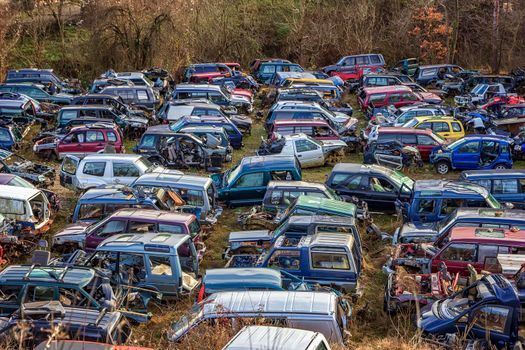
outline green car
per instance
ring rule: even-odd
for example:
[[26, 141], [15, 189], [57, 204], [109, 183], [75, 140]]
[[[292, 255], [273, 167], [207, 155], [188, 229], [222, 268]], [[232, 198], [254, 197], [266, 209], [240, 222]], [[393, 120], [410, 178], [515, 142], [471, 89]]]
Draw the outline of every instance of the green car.
[[281, 223], [289, 217], [293, 215], [299, 216], [304, 215], [310, 216], [311, 215], [337, 216], [346, 217], [357, 218], [357, 207], [355, 204], [333, 199], [323, 198], [307, 195], [303, 195], [298, 197], [296, 201], [284, 211], [276, 215], [275, 220], [276, 223]]

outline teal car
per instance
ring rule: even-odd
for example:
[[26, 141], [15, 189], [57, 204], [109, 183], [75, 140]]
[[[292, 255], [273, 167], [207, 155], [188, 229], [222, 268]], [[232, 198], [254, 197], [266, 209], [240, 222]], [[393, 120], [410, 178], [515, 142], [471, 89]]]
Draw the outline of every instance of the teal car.
[[291, 216], [309, 216], [314, 215], [335, 216], [357, 218], [358, 214], [357, 206], [354, 204], [335, 199], [323, 198], [307, 195], [303, 195], [298, 197], [296, 201], [284, 211], [275, 216], [275, 223], [280, 223], [285, 221]]
[[267, 189], [269, 182], [274, 180], [299, 181], [302, 177], [300, 164], [294, 156], [252, 156], [250, 157], [245, 157], [233, 168], [221, 173], [213, 174], [211, 177], [217, 189], [218, 199], [225, 202], [229, 207], [261, 204]]

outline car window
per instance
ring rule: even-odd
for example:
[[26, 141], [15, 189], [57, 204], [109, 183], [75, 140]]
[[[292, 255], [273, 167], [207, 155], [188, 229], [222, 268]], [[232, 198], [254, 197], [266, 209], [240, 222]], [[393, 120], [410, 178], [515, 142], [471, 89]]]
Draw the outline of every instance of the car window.
[[236, 183], [234, 187], [238, 188], [249, 187], [260, 187], [264, 186], [264, 173], [260, 172], [258, 173], [254, 173], [243, 175]]
[[395, 141], [398, 139], [398, 135], [397, 134], [389, 133], [382, 133], [380, 132], [378, 136], [378, 143], [386, 143], [390, 142]]
[[493, 180], [493, 191], [491, 191], [495, 194], [515, 194], [519, 193], [518, 187], [518, 183], [516, 179], [502, 180], [495, 180], [497, 179]]
[[441, 254], [440, 260], [445, 260], [454, 261], [475, 262], [476, 260], [476, 244], [468, 244], [452, 243], [444, 249], [444, 250]]
[[355, 65], [367, 65], [369, 64], [369, 60], [368, 56], [359, 56], [355, 58]]
[[148, 101], [149, 99], [149, 97], [146, 91], [144, 90], [138, 90], [136, 91], [137, 95], [137, 99], [140, 101]]
[[415, 101], [419, 100], [417, 96], [414, 94], [410, 92], [407, 92], [402, 94], [402, 97], [404, 101]]
[[347, 182], [346, 187], [351, 190], [353, 190], [362, 189], [361, 182], [362, 184], [363, 176], [356, 176], [351, 179], [351, 180]]
[[415, 128], [420, 129], [432, 129], [432, 123], [430, 122], [424, 122], [420, 124]]
[[106, 134], [107, 138], [109, 142], [116, 142], [117, 140], [117, 138], [115, 133], [111, 131], [107, 131]]
[[92, 304], [86, 305], [88, 300], [79, 290], [72, 288], [58, 288], [60, 303], [66, 306], [89, 307], [87, 308], [91, 308], [96, 306]]
[[225, 97], [221, 94], [217, 92], [212, 92], [208, 94], [208, 96], [209, 100], [215, 103], [219, 103], [224, 102], [226, 101]]
[[124, 233], [126, 230], [126, 221], [118, 220], [110, 220], [103, 225], [99, 228], [97, 230], [96, 235], [99, 237], [107, 237], [120, 233]]
[[290, 181], [292, 180], [292, 176], [290, 171], [271, 171], [270, 174], [271, 180], [282, 181]]
[[155, 135], [144, 135], [142, 138], [140, 145], [140, 146], [145, 147], [154, 147], [156, 138]]
[[97, 110], [87, 109], [83, 109], [79, 111], [79, 115], [82, 117], [98, 117], [97, 112], [99, 111]]
[[442, 200], [442, 202], [440, 212], [441, 215], [445, 215], [446, 216], [450, 214], [457, 208], [462, 207], [464, 203], [462, 199], [456, 199], [446, 198]]
[[378, 55], [369, 55], [371, 63], [376, 64], [381, 63], [380, 56]]
[[86, 162], [84, 165], [83, 170], [83, 174], [94, 176], [98, 176], [100, 177], [104, 176], [106, 164], [106, 162]]
[[102, 203], [95, 203], [93, 204], [83, 204], [80, 206], [79, 215], [79, 219], [81, 220], [94, 219], [102, 219], [105, 215], [104, 204]]
[[346, 174], [339, 173], [334, 175], [333, 176], [331, 180], [331, 184], [332, 186], [340, 184], [342, 182], [347, 179], [350, 175]]
[[302, 153], [300, 152], [305, 152], [319, 149], [319, 146], [308, 140], [299, 140], [295, 141], [295, 144], [297, 152]]
[[61, 112], [61, 121], [62, 123], [66, 123], [68, 121], [77, 117], [77, 111], [74, 110], [70, 111], [66, 111], [68, 110]]
[[273, 268], [292, 270], [300, 270], [300, 251], [280, 250], [275, 250], [271, 256], [268, 260], [268, 267]]
[[104, 136], [102, 132], [101, 131], [97, 131], [89, 130], [86, 133], [86, 142], [103, 142], [104, 140]]
[[123, 275], [124, 283], [129, 284], [133, 284], [132, 282], [136, 281], [140, 281], [144, 279], [145, 275], [145, 270], [144, 257], [140, 254], [120, 253], [120, 264], [119, 269], [122, 275]]
[[263, 73], [275, 73], [276, 70], [274, 65], [263, 65], [260, 70], [262, 74]]
[[458, 150], [458, 153], [478, 153], [479, 151], [479, 142], [477, 141], [469, 141], [471, 142], [467, 142], [460, 146]]
[[452, 122], [451, 125], [452, 123], [452, 128], [454, 132], [461, 132], [462, 130], [460, 124], [457, 122]]
[[182, 199], [186, 202], [186, 204], [194, 206], [202, 206], [204, 205], [204, 201], [203, 194], [201, 190], [190, 190], [181, 188], [177, 190], [177, 192], [181, 198]]
[[139, 169], [132, 163], [127, 163], [113, 162], [113, 176], [118, 177], [139, 177], [140, 175]]
[[401, 94], [397, 93], [396, 93], [389, 95], [389, 102], [397, 102], [401, 101]]
[[384, 101], [386, 97], [386, 94], [374, 94], [369, 97], [369, 101], [367, 102], [372, 103], [382, 101]]
[[509, 309], [501, 306], [484, 306], [474, 312], [473, 319], [474, 327], [478, 327], [482, 329], [486, 332], [491, 332], [504, 333], [509, 313]]
[[137, 221], [131, 221], [129, 225], [129, 230], [128, 228], [129, 233], [138, 233], [142, 234], [150, 232], [155, 232], [156, 230], [156, 223], [145, 222]]
[[483, 180], [479, 180], [473, 181], [476, 183], [481, 186], [485, 188], [490, 192], [491, 190], [492, 181], [489, 179], [481, 179]]
[[384, 179], [376, 177], [370, 177], [369, 182], [369, 189], [374, 192], [383, 192], [387, 193], [390, 192], [394, 192], [394, 186], [388, 181]]
[[17, 304], [17, 300], [19, 295], [21, 295], [22, 290], [22, 286], [20, 285], [9, 285], [4, 284], [0, 285], [0, 303], [3, 304]]
[[435, 76], [437, 72], [437, 68], [432, 68], [434, 69], [425, 69], [421, 71], [421, 76], [424, 77], [430, 77]]
[[155, 256], [151, 255], [150, 254], [149, 259], [151, 270], [152, 275], [163, 276], [172, 276], [172, 270], [169, 258], [168, 256]]
[[49, 301], [54, 300], [54, 296], [55, 288], [50, 286], [30, 286], [27, 288], [26, 297], [24, 303], [28, 302]]
[[497, 258], [498, 252], [498, 246], [492, 245], [479, 245], [478, 248], [478, 262], [485, 263], [485, 262], [487, 258]]
[[449, 124], [445, 122], [435, 122], [431, 123], [433, 124], [432, 128], [434, 132], [449, 132], [450, 130]]
[[350, 270], [350, 265], [347, 254], [328, 252], [312, 252], [311, 257], [312, 267], [315, 269], [323, 269], [346, 270]]
[[184, 230], [182, 226], [180, 225], [171, 224], [167, 224], [159, 223], [158, 227], [159, 225], [158, 231], [161, 232], [165, 232], [169, 233], [180, 234], [184, 233]]
[[434, 140], [429, 136], [425, 135], [424, 135], [417, 135], [417, 140], [419, 145], [435, 145], [438, 143]]
[[402, 134], [401, 137], [401, 142], [406, 145], [409, 144], [409, 145], [413, 145], [417, 144], [417, 139], [416, 135], [412, 134]]
[[344, 61], [344, 65], [351, 66], [352, 66], [356, 65], [356, 61], [355, 57], [347, 57]]
[[436, 204], [436, 201], [431, 199], [421, 199], [418, 204], [417, 209], [418, 214], [430, 214], [434, 213], [435, 208]]

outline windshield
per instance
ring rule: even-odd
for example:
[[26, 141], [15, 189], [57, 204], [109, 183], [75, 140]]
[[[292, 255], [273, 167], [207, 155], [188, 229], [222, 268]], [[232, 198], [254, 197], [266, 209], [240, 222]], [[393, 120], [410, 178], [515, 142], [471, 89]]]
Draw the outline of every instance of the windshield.
[[192, 307], [191, 312], [184, 316], [176, 322], [172, 324], [171, 329], [176, 340], [185, 334], [192, 328], [196, 326], [203, 318], [203, 312], [201, 304], [197, 304]]
[[287, 220], [280, 225], [272, 232], [271, 236], [271, 240], [274, 241], [285, 231], [285, 228], [287, 225], [288, 220]]
[[227, 184], [232, 184], [232, 181], [237, 177], [240, 172], [241, 168], [239, 163], [237, 166], [228, 172], [228, 171], [226, 172], [227, 178]]
[[436, 229], [437, 227], [437, 232], [440, 233], [451, 223], [455, 221], [457, 216], [457, 210], [454, 210], [453, 212], [438, 222], [437, 221]]
[[408, 128], [412, 128], [416, 126], [418, 122], [416, 119], [413, 119], [409, 121], [404, 124], [403, 127]]
[[222, 85], [221, 84], [220, 88], [223, 93], [228, 100], [231, 100], [231, 94], [227, 87], [228, 86]]
[[[492, 289], [486, 280], [481, 280], [481, 281], [448, 298], [438, 302], [433, 310], [437, 311], [437, 317], [443, 319], [453, 319], [459, 316], [464, 312], [470, 309], [470, 307], [476, 304], [486, 298], [494, 296]], [[466, 314], [462, 318], [467, 316]]]
[[414, 185], [414, 180], [400, 172], [401, 171], [394, 170], [389, 174], [391, 179], [392, 179], [400, 189], [403, 185], [403, 192], [408, 193], [410, 193]]
[[446, 146], [447, 149], [451, 149], [453, 150], [463, 143], [465, 141], [462, 139], [460, 139]]
[[492, 208], [497, 209], [501, 209], [502, 207], [500, 203], [491, 195], [493, 194], [488, 194], [486, 197], [486, 201], [488, 205]]
[[8, 182], [7, 185], [11, 186], [29, 188], [34, 188], [36, 187], [24, 179], [18, 176], [16, 176]]

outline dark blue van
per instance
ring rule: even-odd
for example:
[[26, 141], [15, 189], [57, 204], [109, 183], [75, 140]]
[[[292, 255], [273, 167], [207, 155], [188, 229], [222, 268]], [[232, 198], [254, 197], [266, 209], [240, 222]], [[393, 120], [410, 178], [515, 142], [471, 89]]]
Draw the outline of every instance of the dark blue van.
[[236, 149], [240, 149], [243, 145], [243, 134], [231, 120], [227, 117], [218, 115], [214, 116], [210, 115], [205, 115], [201, 116], [186, 116], [171, 125], [170, 124], [170, 129], [175, 132], [180, 132], [184, 128], [188, 127], [211, 126], [220, 127], [224, 128], [228, 136], [229, 141], [231, 146]]
[[463, 180], [473, 182], [486, 188], [498, 201], [513, 204], [515, 208], [525, 209], [525, 170], [507, 169], [501, 170], [481, 170], [465, 171], [461, 173], [460, 180]]
[[256, 73], [255, 72], [255, 77], [257, 81], [263, 84], [269, 84], [276, 73], [281, 72], [304, 72], [304, 69], [298, 64], [288, 62], [278, 61], [269, 61], [261, 64], [260, 65]]

